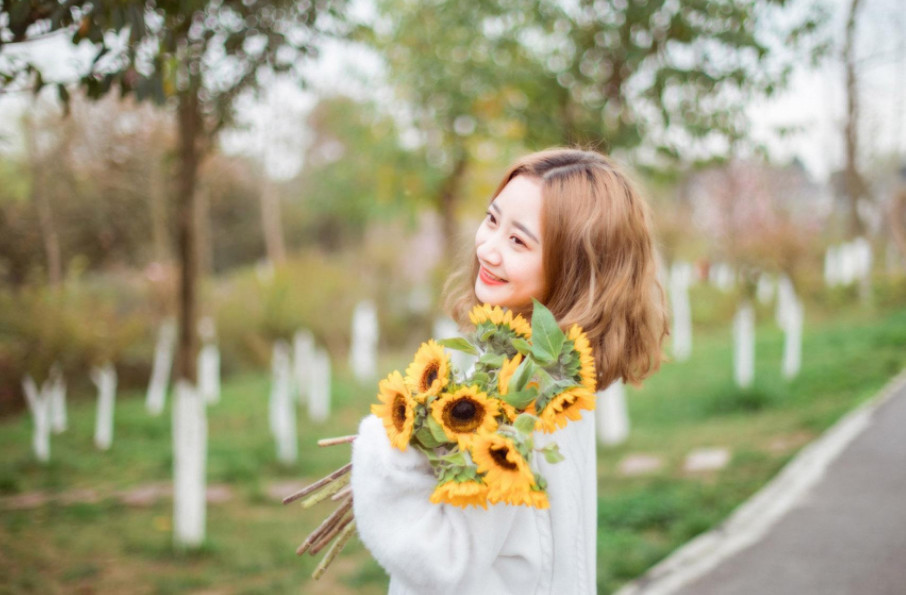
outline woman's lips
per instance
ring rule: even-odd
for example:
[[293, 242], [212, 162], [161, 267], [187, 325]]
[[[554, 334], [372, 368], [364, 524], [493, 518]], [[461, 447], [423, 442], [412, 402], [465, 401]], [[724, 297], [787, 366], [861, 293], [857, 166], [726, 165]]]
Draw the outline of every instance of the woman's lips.
[[480, 267], [479, 277], [484, 284], [489, 285], [501, 285], [507, 282], [504, 279], [494, 276], [483, 267]]

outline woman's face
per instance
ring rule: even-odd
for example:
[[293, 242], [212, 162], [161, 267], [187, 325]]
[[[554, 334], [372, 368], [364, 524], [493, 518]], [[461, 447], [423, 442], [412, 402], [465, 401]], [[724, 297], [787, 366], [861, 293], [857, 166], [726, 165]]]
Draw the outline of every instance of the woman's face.
[[530, 306], [532, 298], [543, 298], [544, 282], [542, 264], [541, 219], [542, 198], [540, 181], [526, 176], [516, 176], [504, 188], [491, 204], [475, 238], [477, 256], [480, 266], [479, 273], [475, 281], [475, 292], [479, 301], [491, 305], [497, 305], [516, 310], [524, 310]]

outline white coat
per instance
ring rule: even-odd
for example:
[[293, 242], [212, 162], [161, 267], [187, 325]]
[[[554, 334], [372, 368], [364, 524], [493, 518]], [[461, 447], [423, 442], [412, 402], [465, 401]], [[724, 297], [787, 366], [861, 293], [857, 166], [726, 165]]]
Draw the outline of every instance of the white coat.
[[536, 434], [536, 448], [555, 440], [566, 460], [552, 465], [541, 459], [539, 469], [548, 482], [549, 509], [541, 510], [524, 506], [490, 505], [486, 509], [429, 503], [436, 482], [425, 455], [410, 447], [404, 452], [391, 447], [380, 419], [369, 415], [361, 423], [353, 448], [352, 484], [355, 516], [360, 538], [390, 577], [389, 595], [508, 595], [584, 595], [596, 592], [596, 470], [594, 416], [586, 411], [581, 421], [571, 423], [552, 435]]

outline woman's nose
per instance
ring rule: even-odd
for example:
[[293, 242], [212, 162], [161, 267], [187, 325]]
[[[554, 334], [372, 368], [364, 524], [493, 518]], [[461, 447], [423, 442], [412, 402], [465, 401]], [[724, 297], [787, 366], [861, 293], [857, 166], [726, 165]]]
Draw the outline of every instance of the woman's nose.
[[497, 243], [497, 234], [488, 234], [490, 235], [483, 237], [476, 247], [476, 251], [477, 255], [480, 260], [492, 265], [496, 265], [500, 264], [500, 252]]

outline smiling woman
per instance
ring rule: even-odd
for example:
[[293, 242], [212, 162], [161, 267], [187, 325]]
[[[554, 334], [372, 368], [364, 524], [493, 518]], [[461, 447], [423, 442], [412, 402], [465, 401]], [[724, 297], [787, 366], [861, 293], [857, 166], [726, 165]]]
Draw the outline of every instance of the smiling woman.
[[519, 176], [509, 182], [493, 201], [476, 234], [475, 243], [477, 257], [480, 267], [475, 283], [475, 294], [481, 302], [499, 305], [517, 311], [525, 311], [530, 308], [532, 298], [541, 298], [544, 291], [544, 278], [542, 268], [541, 219], [542, 198], [540, 181], [529, 177]]
[[[516, 346], [538, 333], [513, 313], [541, 314], [533, 299], [547, 307], [550, 324], [581, 359], [567, 375], [582, 383], [527, 411], [538, 419], [532, 439], [537, 450], [557, 444], [564, 461], [538, 460], [538, 471], [547, 488], [533, 491], [527, 488], [535, 481], [510, 437], [494, 431], [499, 419], [512, 420], [511, 405], [472, 386], [456, 385], [430, 403], [432, 419], [462, 453], [467, 453], [488, 480], [446, 481], [440, 493], [429, 459], [417, 449], [396, 450], [389, 439], [408, 429], [404, 408], [387, 432], [374, 415], [362, 421], [353, 447], [352, 486], [358, 535], [389, 575], [391, 595], [423, 593], [508, 594], [562, 593], [589, 595], [596, 592], [596, 479], [593, 404], [593, 392], [617, 379], [638, 382], [658, 368], [667, 324], [663, 293], [657, 281], [647, 206], [618, 166], [599, 153], [569, 149], [555, 149], [525, 156], [506, 172], [477, 231], [473, 253], [450, 295], [450, 310], [463, 326], [481, 327], [486, 318], [505, 331], [482, 335], [486, 345], [499, 345], [501, 361], [489, 374], [497, 374], [497, 391], [507, 395], [524, 359]], [[437, 379], [427, 355], [411, 372], [425, 390]]]

